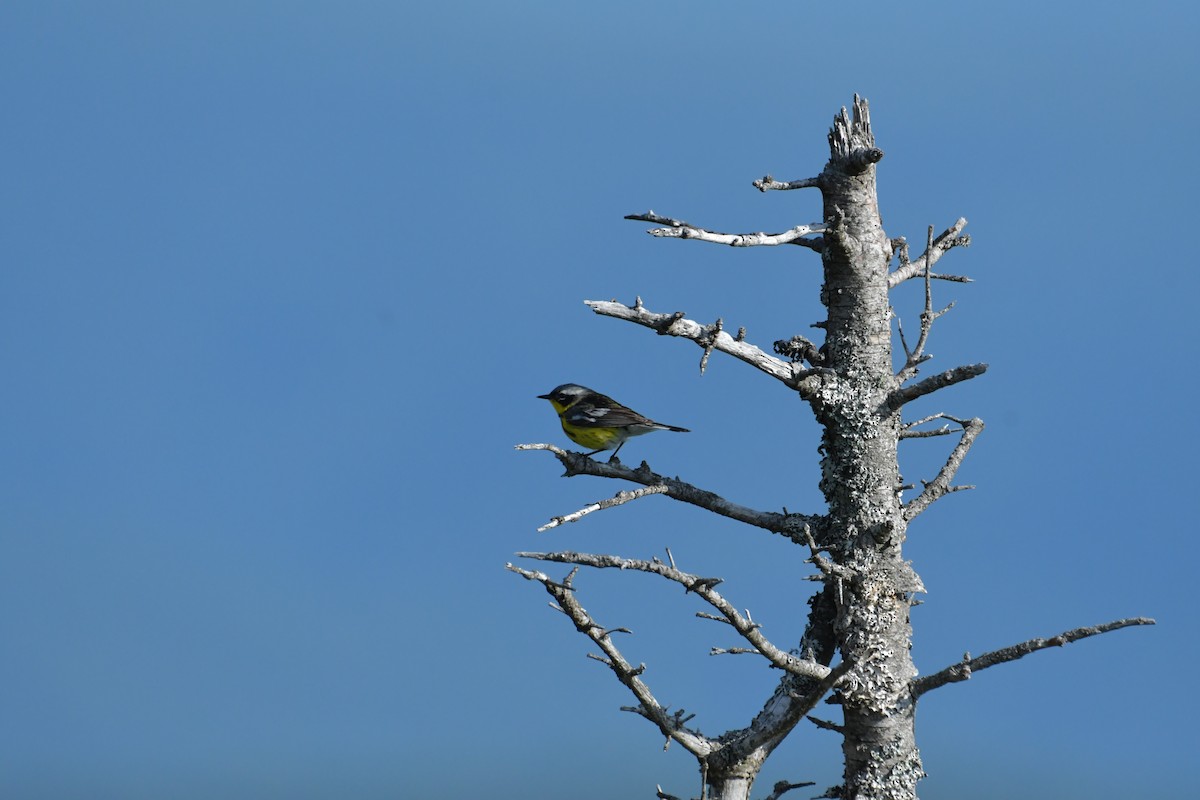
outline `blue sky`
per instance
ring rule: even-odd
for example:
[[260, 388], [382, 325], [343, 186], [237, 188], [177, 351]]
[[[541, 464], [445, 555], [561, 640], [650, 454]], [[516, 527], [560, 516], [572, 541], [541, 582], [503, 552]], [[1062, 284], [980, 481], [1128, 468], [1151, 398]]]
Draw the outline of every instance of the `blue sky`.
[[[724, 593], [786, 647], [799, 637], [811, 571], [796, 547], [655, 496], [543, 535], [542, 522], [623, 488], [597, 479], [563, 480], [552, 456], [512, 451], [516, 442], [565, 442], [540, 394], [567, 380], [591, 385], [691, 434], [639, 438], [621, 453], [753, 507], [818, 512], [816, 427], [802, 402], [747, 366], [715, 355], [701, 378], [696, 347], [589, 313], [582, 300], [616, 298], [742, 327], [763, 347], [818, 320], [819, 259], [804, 248], [738, 250], [652, 239], [622, 215], [651, 209], [726, 231], [776, 231], [820, 218], [816, 192], [757, 193], [755, 177], [804, 178], [821, 171], [831, 118], [857, 92], [869, 98], [880, 147], [880, 201], [887, 233], [917, 242], [965, 215], [974, 244], [941, 262], [977, 282], [938, 286], [935, 302], [958, 302], [933, 330], [931, 369], [987, 360], [991, 371], [912, 410], [984, 417], [989, 425], [959, 476], [980, 488], [943, 499], [911, 528], [907, 550], [930, 593], [914, 614], [916, 665], [928, 674], [971, 652], [1128, 615], [1156, 616], [1157, 628], [1126, 630], [1025, 659], [924, 697], [918, 714], [927, 798], [1181, 796], [1197, 744], [1188, 665], [1196, 662], [1194, 480], [1197, 274], [1189, 241], [1197, 211], [1196, 10], [1183, 2], [1078, 10], [1066, 4], [862, 4], [854, 15], [809, 4], [575, 3], [7, 2], [1, 10], [0, 369], [5, 378], [0, 495], [0, 795], [17, 798], [590, 798], [696, 792], [694, 762], [620, 707], [631, 701], [539, 589], [502, 569], [516, 550], [575, 549], [650, 558], [669, 546], [683, 569], [725, 577]], [[624, 646], [663, 703], [686, 707], [709, 735], [746, 723], [777, 678], [750, 657], [709, 658], [709, 646], [735, 644], [682, 593], [637, 574], [580, 576], [581, 600], [603, 624], [634, 629]], [[839, 744], [831, 734], [800, 728], [766, 766], [759, 793], [780, 779], [837, 783]], [[948, 445], [936, 440], [905, 444], [905, 478], [934, 475]], [[914, 329], [921, 299], [917, 285], [898, 290], [895, 305]]]

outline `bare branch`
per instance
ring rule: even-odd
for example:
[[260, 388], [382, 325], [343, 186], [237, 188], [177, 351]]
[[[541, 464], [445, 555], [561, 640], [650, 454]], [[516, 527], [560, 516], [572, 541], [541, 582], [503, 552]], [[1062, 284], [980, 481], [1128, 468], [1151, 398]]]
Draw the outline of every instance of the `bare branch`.
[[[811, 711], [829, 689], [843, 674], [844, 668], [840, 665], [819, 682], [787, 673], [782, 676], [775, 690], [749, 725], [741, 729], [727, 731], [720, 739], [725, 743], [722, 752], [725, 763], [763, 756], [771, 752], [805, 715]], [[810, 602], [812, 609], [805, 631], [795, 652], [799, 653], [807, 660], [827, 664], [834, 654], [833, 627], [837, 612], [832, 591], [826, 586]]]
[[1082, 627], [1066, 631], [1050, 638], [1036, 638], [973, 658], [967, 653], [962, 661], [933, 674], [914, 680], [912, 684], [912, 693], [914, 699], [931, 690], [950, 683], [968, 680], [975, 671], [1016, 660], [1036, 651], [1052, 647], [1060, 647], [1078, 640], [1131, 626], [1154, 625], [1156, 620], [1143, 617], [1134, 617], [1115, 621], [1095, 626]]
[[931, 376], [910, 386], [897, 389], [890, 393], [887, 402], [888, 408], [894, 410], [913, 400], [951, 385], [982, 375], [988, 368], [986, 362], [959, 366]]
[[773, 665], [790, 673], [820, 681], [830, 673], [830, 669], [824, 665], [792, 655], [778, 648], [762, 635], [759, 625], [741, 614], [732, 604], [713, 588], [720, 583], [720, 579], [689, 574], [659, 562], [626, 558], [610, 555], [569, 552], [548, 553], [520, 552], [517, 557], [600, 568], [630, 569], [658, 575], [681, 585], [689, 592], [694, 592], [723, 616], [739, 634]]
[[538, 528], [536, 532], [542, 532], [566, 523], [572, 523], [593, 512], [620, 505], [650, 494], [662, 494], [668, 492], [668, 487], [662, 484], [643, 487], [639, 489], [619, 492], [612, 498], [595, 502], [577, 511], [566, 515], [553, 517], [547, 524]]
[[782, 191], [809, 188], [820, 188], [820, 177], [816, 177], [785, 182], [776, 181], [770, 174], [754, 181], [752, 185], [764, 193], [770, 190], [777, 190]]
[[650, 235], [660, 238], [670, 238], [691, 239], [711, 243], [736, 247], [775, 246], [786, 244], [796, 244], [816, 249], [816, 242], [802, 238], [811, 234], [824, 232], [825, 226], [821, 223], [814, 223], [796, 226], [784, 232], [773, 234], [761, 232], [734, 234], [712, 231], [694, 226], [681, 220], [661, 216], [651, 211], [643, 213], [626, 215], [624, 219], [662, 224], [667, 227], [652, 229], [647, 231]]
[[737, 338], [714, 326], [705, 326], [685, 318], [683, 311], [670, 314], [649, 312], [638, 297], [633, 306], [627, 306], [618, 302], [589, 300], [584, 302], [597, 314], [630, 321], [655, 330], [661, 335], [670, 335], [692, 340], [707, 351], [713, 349], [726, 353], [753, 366], [793, 388], [804, 392], [803, 382], [816, 372], [772, 356], [759, 348], [746, 342], [740, 332]]
[[668, 478], [653, 472], [645, 461], [636, 469], [625, 466], [619, 461], [596, 461], [579, 452], [566, 451], [552, 444], [533, 443], [515, 445], [516, 450], [541, 450], [553, 452], [565, 469], [564, 477], [587, 475], [626, 480], [646, 486], [666, 486], [664, 494], [676, 500], [700, 507], [726, 517], [779, 534], [799, 543], [805, 543], [803, 531], [807, 526], [822, 532], [827, 524], [824, 516], [759, 511], [731, 502], [712, 492], [698, 488], [677, 478]]
[[510, 563], [505, 568], [532, 581], [540, 582], [575, 625], [576, 629], [597, 644], [608, 659], [603, 662], [611, 669], [621, 683], [627, 687], [638, 701], [641, 715], [655, 723], [664, 736], [674, 740], [698, 758], [703, 758], [713, 751], [715, 743], [698, 732], [685, 728], [678, 718], [668, 714], [666, 709], [661, 706], [640, 676], [644, 671], [644, 666], [632, 667], [612, 641], [609, 632], [597, 625], [575, 597], [570, 577], [561, 584], [553, 582], [545, 573], [523, 569]]
[[975, 440], [985, 427], [982, 419], [974, 418], [962, 422], [962, 436], [934, 480], [925, 484], [922, 493], [904, 505], [902, 514], [907, 522], [912, 520], [934, 502], [946, 494], [958, 489], [950, 483]]
[[[915, 351], [910, 357], [910, 364], [902, 372], [902, 381], [914, 373], [916, 364], [923, 360], [922, 356], [934, 318], [932, 308], [931, 267], [927, 260], [923, 271], [925, 306], [920, 318], [921, 322], [920, 335]], [[927, 232], [927, 253], [933, 249], [933, 226], [929, 225]], [[908, 375], [904, 375], [909, 369], [913, 371]]]
[[[911, 278], [923, 276], [927, 268], [931, 269], [949, 249], [959, 246], [970, 246], [970, 235], [960, 235], [967, 222], [966, 218], [959, 218], [953, 225], [934, 239], [931, 245], [922, 256], [912, 261], [902, 261], [900, 266], [888, 275], [888, 285], [890, 289]], [[970, 278], [935, 274], [931, 272], [928, 276], [932, 279], [947, 280], [961, 282], [970, 282]]]

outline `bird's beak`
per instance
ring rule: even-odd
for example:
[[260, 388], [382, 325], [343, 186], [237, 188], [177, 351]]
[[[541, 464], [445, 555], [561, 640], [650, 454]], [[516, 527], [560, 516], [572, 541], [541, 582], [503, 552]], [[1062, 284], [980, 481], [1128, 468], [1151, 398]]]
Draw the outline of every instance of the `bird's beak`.
[[539, 399], [545, 399], [549, 400], [551, 395], [547, 394], [543, 394], [545, 395], [540, 395], [536, 397]]

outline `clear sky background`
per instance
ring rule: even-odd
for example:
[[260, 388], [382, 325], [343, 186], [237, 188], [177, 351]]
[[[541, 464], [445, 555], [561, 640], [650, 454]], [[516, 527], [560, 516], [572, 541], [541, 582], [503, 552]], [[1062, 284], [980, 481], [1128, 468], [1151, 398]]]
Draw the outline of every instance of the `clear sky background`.
[[[651, 238], [622, 215], [651, 209], [723, 231], [777, 231], [821, 217], [816, 191], [758, 194], [752, 179], [812, 177], [827, 161], [827, 127], [856, 91], [869, 98], [883, 160], [878, 171], [885, 230], [916, 243], [964, 215], [974, 242], [939, 265], [977, 282], [937, 285], [935, 303], [958, 302], [933, 330], [931, 370], [985, 360], [991, 371], [910, 410], [983, 417], [989, 425], [959, 476], [979, 489], [942, 499], [911, 528], [907, 550], [930, 593], [914, 612], [916, 665], [929, 674], [961, 657], [1081, 625], [1144, 614], [1160, 622], [1031, 656], [924, 697], [917, 714], [928, 798], [1183, 796], [1194, 788], [1196, 621], [1196, 203], [1198, 54], [1195, 4], [919, 4], [446, 2], [11, 2], [0, 7], [0, 371], [5, 389], [0, 429], [0, 795], [9, 798], [605, 798], [697, 793], [694, 761], [620, 706], [632, 701], [539, 588], [503, 570], [515, 550], [572, 549], [650, 558], [669, 546], [683, 569], [727, 579], [723, 591], [785, 648], [797, 642], [812, 585], [798, 547], [657, 496], [542, 535], [537, 525], [625, 487], [598, 479], [566, 479], [550, 454], [514, 452], [517, 442], [566, 442], [540, 394], [566, 380], [588, 384], [691, 433], [645, 436], [621, 454], [756, 508], [819, 512], [817, 430], [805, 405], [771, 379], [717, 353], [702, 377], [695, 345], [591, 314], [581, 301], [614, 298], [746, 329], [764, 348], [818, 321], [819, 257], [800, 247], [740, 250]], [[750, 720], [779, 676], [750, 656], [709, 658], [708, 648], [738, 644], [722, 626], [694, 618], [698, 600], [642, 574], [581, 574], [582, 602], [603, 624], [634, 629], [621, 643], [663, 703], [696, 712], [695, 725], [711, 736]], [[757, 795], [781, 778], [836, 784], [841, 767], [835, 735], [802, 726], [767, 764]], [[905, 478], [932, 477], [952, 442], [931, 439], [903, 445]], [[896, 307], [914, 331], [921, 297], [916, 281], [896, 293]]]

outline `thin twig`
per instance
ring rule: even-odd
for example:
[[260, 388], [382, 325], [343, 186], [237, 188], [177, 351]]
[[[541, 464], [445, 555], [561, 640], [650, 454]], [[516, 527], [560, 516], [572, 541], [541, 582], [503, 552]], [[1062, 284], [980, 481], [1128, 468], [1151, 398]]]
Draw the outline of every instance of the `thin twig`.
[[566, 523], [572, 523], [593, 512], [621, 505], [651, 494], [662, 494], [667, 493], [669, 487], [659, 484], [636, 489], [618, 492], [614, 497], [596, 502], [569, 514], [553, 517], [547, 524], [537, 528], [537, 532], [543, 532]]

